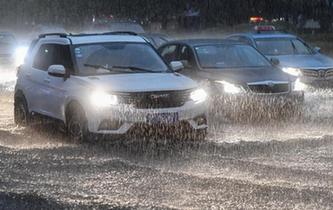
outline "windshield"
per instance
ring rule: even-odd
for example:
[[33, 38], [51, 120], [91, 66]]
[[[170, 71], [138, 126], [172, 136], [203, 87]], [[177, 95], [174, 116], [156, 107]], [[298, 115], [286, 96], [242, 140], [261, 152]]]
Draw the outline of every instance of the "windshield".
[[272, 38], [267, 39], [269, 38], [261, 39], [256, 39], [257, 49], [265, 55], [271, 56], [286, 55], [307, 55], [312, 53], [311, 49], [304, 44], [304, 43], [297, 39], [290, 39]]
[[259, 53], [255, 49], [250, 46], [244, 45], [226, 45], [220, 44], [222, 45], [208, 45], [195, 47], [196, 52], [198, 56], [199, 62], [202, 68], [231, 68], [252, 67], [257, 67], [270, 66], [271, 64]]
[[168, 67], [166, 65], [158, 55], [149, 45], [142, 43], [99, 43], [95, 44], [91, 44], [78, 46], [75, 46], [74, 51], [75, 56], [77, 64], [79, 70], [79, 74], [84, 75], [97, 75], [115, 73], [155, 72], [164, 72], [168, 71]]

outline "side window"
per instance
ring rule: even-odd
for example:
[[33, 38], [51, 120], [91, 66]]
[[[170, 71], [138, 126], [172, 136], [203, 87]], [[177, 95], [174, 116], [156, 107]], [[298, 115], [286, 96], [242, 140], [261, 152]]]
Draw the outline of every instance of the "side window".
[[50, 66], [53, 65], [62, 65], [71, 72], [73, 69], [73, 64], [71, 58], [70, 49], [68, 45], [50, 44], [43, 44], [39, 49], [37, 53], [33, 62], [33, 68], [39, 69], [40, 70], [47, 71]]
[[246, 44], [251, 45], [252, 45], [252, 44], [251, 40], [246, 37], [242, 36], [240, 38], [239, 36], [239, 41]]
[[170, 45], [165, 47], [164, 47], [161, 52], [161, 56], [169, 63], [173, 61], [176, 61], [177, 59], [177, 45]]
[[46, 44], [40, 47], [36, 55], [35, 56], [33, 63], [33, 68], [35, 68], [41, 70], [47, 71], [48, 67], [53, 64], [52, 63], [53, 57], [54, 45]]
[[191, 54], [191, 49], [187, 46], [184, 45], [180, 47], [180, 52], [177, 60], [182, 61], [184, 65], [186, 68], [190, 68], [194, 66], [194, 60], [192, 52]]
[[231, 36], [233, 37], [229, 37], [228, 40], [231, 40], [240, 42], [250, 45], [252, 45], [252, 43], [250, 39], [244, 36]]
[[311, 53], [310, 49], [303, 43], [299, 40], [292, 40], [293, 43], [297, 52], [297, 54], [299, 54], [306, 55]]
[[241, 37], [237, 36], [233, 36], [226, 38], [229, 40], [236, 41], [240, 41], [239, 38]]

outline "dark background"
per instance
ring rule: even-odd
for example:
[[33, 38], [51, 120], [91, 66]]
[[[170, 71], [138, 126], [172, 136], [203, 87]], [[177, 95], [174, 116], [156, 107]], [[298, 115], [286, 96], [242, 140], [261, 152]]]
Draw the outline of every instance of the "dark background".
[[200, 12], [199, 18], [200, 28], [205, 28], [214, 27], [222, 25], [229, 26], [248, 22], [250, 17], [256, 15], [262, 16], [269, 21], [277, 18], [289, 23], [297, 23], [297, 18], [301, 15], [307, 19], [313, 19], [320, 22], [322, 31], [330, 31], [332, 27], [333, 0], [0, 0], [0, 26], [13, 28], [28, 29], [39, 24], [49, 24], [60, 25], [64, 27], [83, 27], [91, 22], [94, 16], [98, 20], [110, 17], [114, 20], [128, 20], [140, 22], [144, 25], [148, 25], [151, 23], [160, 23], [163, 29], [177, 26], [178, 29], [184, 28], [182, 21], [185, 9], [188, 7]]

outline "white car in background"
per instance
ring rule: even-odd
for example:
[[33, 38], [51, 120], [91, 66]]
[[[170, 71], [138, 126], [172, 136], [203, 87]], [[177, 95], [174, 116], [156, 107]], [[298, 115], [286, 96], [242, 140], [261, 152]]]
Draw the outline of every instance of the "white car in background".
[[[173, 71], [183, 67], [178, 61], [167, 65], [152, 46], [139, 36], [120, 33], [73, 35], [61, 34], [44, 34], [34, 41], [29, 50], [29, 54], [24, 63], [19, 69], [17, 82], [15, 90], [15, 122], [20, 125], [30, 124], [31, 117], [37, 114], [49, 117], [63, 122], [71, 139], [76, 142], [86, 140], [93, 134], [127, 134], [138, 128], [150, 127], [156, 130], [163, 129], [166, 134], [181, 134], [178, 136], [194, 139], [204, 139], [207, 131], [206, 106], [207, 93], [192, 80]], [[169, 128], [176, 131], [171, 133]]]

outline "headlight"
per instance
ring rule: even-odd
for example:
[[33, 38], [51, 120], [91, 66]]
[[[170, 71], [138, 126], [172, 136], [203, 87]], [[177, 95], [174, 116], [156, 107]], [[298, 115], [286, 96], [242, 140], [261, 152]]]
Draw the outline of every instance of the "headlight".
[[300, 79], [297, 79], [293, 84], [293, 90], [296, 91], [304, 91], [306, 88], [307, 87], [306, 84], [305, 84], [300, 81]]
[[91, 103], [96, 107], [102, 108], [107, 107], [118, 104], [118, 97], [115, 95], [109, 94], [102, 91], [96, 91], [92, 93], [91, 98]]
[[27, 53], [28, 51], [28, 47], [18, 47], [17, 49], [16, 47], [15, 54], [15, 62], [16, 66], [19, 66], [23, 64]]
[[225, 81], [218, 81], [216, 82], [222, 84], [224, 88], [224, 92], [232, 94], [237, 94], [242, 92], [242, 88], [233, 84], [229, 83]]
[[293, 76], [300, 76], [301, 74], [301, 70], [296, 68], [286, 67], [282, 68], [282, 72], [283, 70], [284, 72], [289, 74]]
[[207, 95], [206, 91], [202, 89], [198, 89], [198, 90], [193, 91], [190, 96], [190, 97], [195, 103], [199, 103], [203, 102], [207, 99]]

